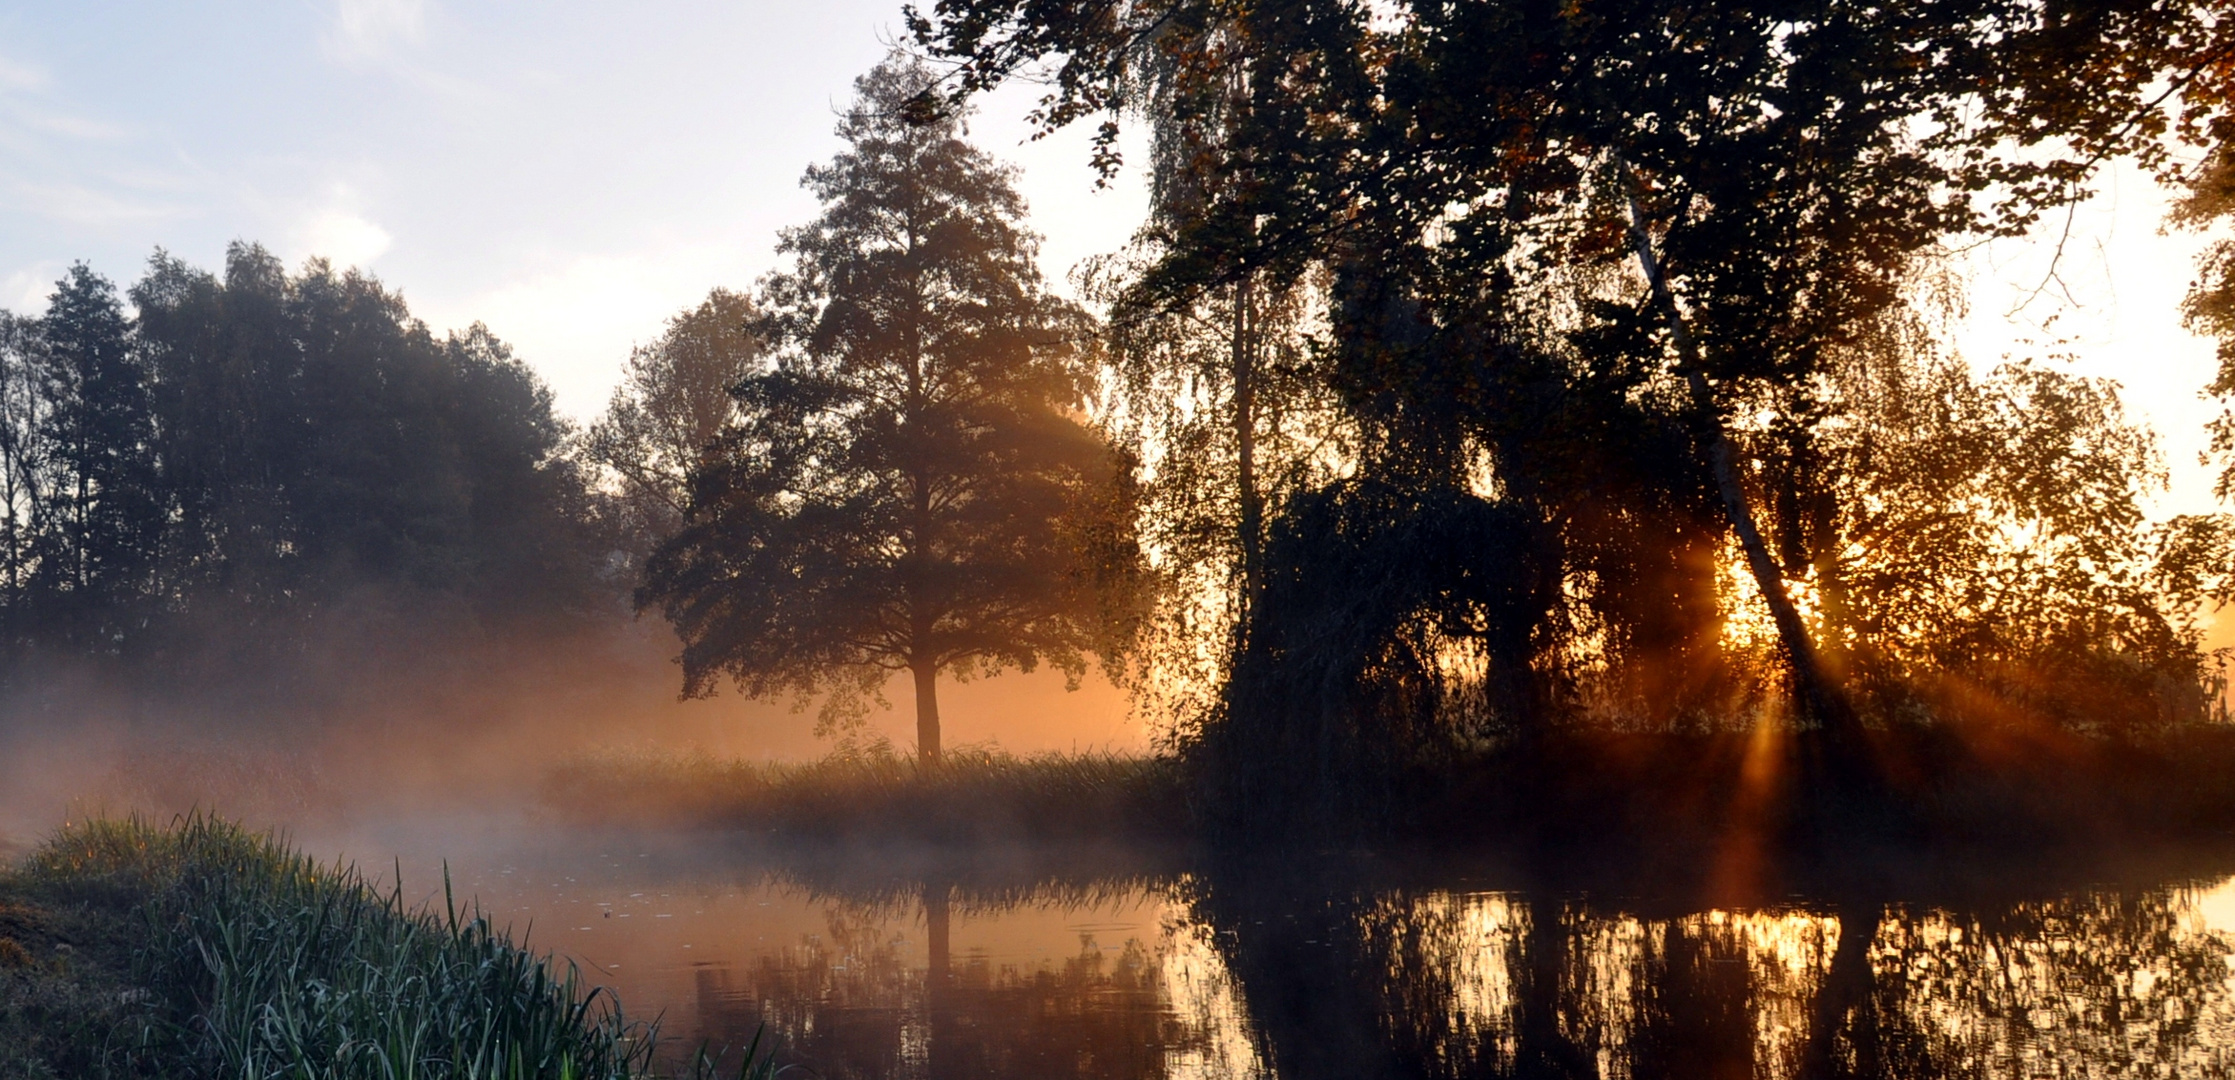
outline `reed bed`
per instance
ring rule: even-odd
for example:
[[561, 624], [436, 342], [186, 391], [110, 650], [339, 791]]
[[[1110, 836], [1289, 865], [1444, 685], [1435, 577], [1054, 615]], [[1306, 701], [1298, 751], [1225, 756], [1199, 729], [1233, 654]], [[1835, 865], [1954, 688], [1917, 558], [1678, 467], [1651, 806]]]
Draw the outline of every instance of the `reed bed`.
[[[271, 836], [208, 817], [190, 816], [162, 828], [140, 818], [90, 821], [69, 826], [26, 860], [16, 888], [54, 903], [124, 908], [136, 913], [129, 999], [140, 1007], [125, 1039], [110, 1037], [97, 1062], [109, 1075], [271, 1078], [275, 1080], [632, 1080], [651, 1076], [657, 1026], [628, 1021], [614, 998], [514, 941], [474, 906], [460, 906], [446, 889], [442, 908], [411, 908], [396, 884], [384, 891], [353, 867], [323, 866]], [[765, 1056], [746, 1065], [746, 1076], [768, 1077], [773, 1065]], [[710, 1073], [703, 1056], [685, 1072]]]
[[925, 769], [880, 743], [865, 749], [849, 747], [817, 761], [801, 763], [760, 762], [638, 751], [608, 751], [563, 764], [548, 776], [544, 790], [545, 802], [570, 820], [603, 824], [730, 829], [800, 840], [884, 840], [956, 844], [1166, 840], [1185, 835], [1189, 819], [1179, 763], [1173, 759], [1096, 753], [1023, 757], [970, 747], [951, 752], [938, 767]]

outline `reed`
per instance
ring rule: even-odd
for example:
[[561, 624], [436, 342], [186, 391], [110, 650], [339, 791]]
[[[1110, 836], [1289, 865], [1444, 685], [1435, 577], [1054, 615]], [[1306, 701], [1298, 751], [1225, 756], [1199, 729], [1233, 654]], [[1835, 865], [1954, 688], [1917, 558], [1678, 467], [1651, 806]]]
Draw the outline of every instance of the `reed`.
[[[138, 914], [132, 976], [147, 1007], [137, 1046], [111, 1058], [116, 1072], [131, 1075], [286, 1078], [290, 1080], [634, 1080], [652, 1075], [657, 1025], [629, 1021], [609, 992], [584, 986], [573, 967], [527, 950], [473, 905], [461, 906], [446, 888], [441, 908], [407, 906], [399, 882], [384, 891], [353, 867], [321, 865], [273, 836], [195, 814], [162, 828], [140, 818], [92, 820], [68, 826], [27, 860], [20, 875], [31, 891], [90, 904], [127, 904]], [[773, 1063], [764, 1055], [744, 1067], [748, 1078], [772, 1076]], [[702, 1054], [685, 1073], [710, 1074]]]
[[879, 839], [945, 843], [1163, 840], [1185, 835], [1189, 818], [1178, 764], [1174, 759], [1097, 753], [1018, 756], [995, 750], [965, 747], [950, 751], [941, 765], [926, 770], [881, 742], [864, 747], [848, 746], [820, 760], [801, 763], [760, 762], [613, 750], [565, 763], [548, 775], [545, 801], [571, 820], [593, 823], [734, 829], [797, 839]]

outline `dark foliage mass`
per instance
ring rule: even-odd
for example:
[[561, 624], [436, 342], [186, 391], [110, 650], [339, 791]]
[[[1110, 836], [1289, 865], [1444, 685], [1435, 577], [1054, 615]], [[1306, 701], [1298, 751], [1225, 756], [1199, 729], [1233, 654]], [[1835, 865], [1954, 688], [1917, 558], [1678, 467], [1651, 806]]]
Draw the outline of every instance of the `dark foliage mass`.
[[198, 680], [212, 686], [258, 671], [284, 682], [302, 669], [318, 642], [346, 638], [362, 650], [355, 662], [371, 668], [472, 637], [560, 630], [613, 604], [598, 582], [588, 492], [563, 453], [566, 433], [541, 382], [483, 327], [437, 338], [376, 280], [314, 261], [292, 276], [260, 246], [234, 245], [221, 277], [159, 252], [126, 297], [82, 264], [61, 281], [43, 318], [6, 317], [0, 372], [0, 642], [12, 672], [46, 661], [88, 661], [153, 686]]
[[860, 98], [837, 129], [848, 149], [805, 177], [825, 208], [817, 220], [783, 234], [794, 266], [763, 284], [774, 362], [750, 369], [732, 388], [737, 413], [701, 454], [678, 531], [650, 557], [639, 604], [660, 609], [681, 633], [686, 693], [704, 693], [726, 675], [751, 694], [826, 693], [825, 725], [844, 720], [896, 670], [913, 675], [922, 760], [939, 760], [938, 675], [1051, 663], [1077, 678], [1090, 655], [1122, 656], [1126, 593], [1136, 560], [1126, 462], [1079, 414], [1091, 381], [1084, 316], [1045, 292], [1008, 172], [965, 141], [955, 120], [911, 124], [904, 105], [930, 78], [920, 66], [893, 60], [859, 80]]
[[[1418, 492], [1375, 481], [1355, 481], [1300, 495], [1277, 515], [1265, 548], [1266, 566], [1249, 635], [1234, 662], [1223, 717], [1206, 728], [1198, 756], [1211, 785], [1208, 807], [1230, 816], [1276, 815], [1292, 826], [1300, 814], [1330, 824], [1373, 827], [1375, 811], [1396, 801], [1386, 796], [1360, 798], [1352, 779], [1362, 775], [1386, 782], [1445, 763], [1468, 741], [1534, 727], [1540, 719], [1531, 671], [1534, 632], [1548, 617], [1557, 580], [1535, 562], [1530, 521], [1518, 508], [1453, 489]], [[1472, 678], [1449, 678], [1453, 666], [1469, 667]]]
[[[1276, 774], [1340, 741], [1296, 699], [1341, 700], [1353, 782], [1387, 784], [1387, 762], [1470, 729], [1469, 693], [1560, 706], [1502, 711], [1540, 723], [1595, 716], [1621, 724], [1725, 723], [1786, 713], [1859, 755], [1865, 726], [1929, 719], [2041, 720], [2128, 734], [2210, 716], [2216, 683], [2192, 620], [2202, 602], [2228, 596], [2227, 520], [2208, 515], [2150, 527], [2138, 508], [2157, 475], [2149, 441], [2119, 413], [2114, 387], [2019, 364], [1982, 379], [1936, 352], [1930, 325], [1946, 245], [2021, 233], [2084, 190], [2104, 161], [2128, 155], [2199, 191], [2190, 216], [2211, 221], [2226, 205], [2223, 159], [2190, 169], [2172, 146], [2225, 143], [2231, 24], [2212, 5], [1954, 0], [1914, 3], [1487, 2], [1377, 5], [1199, 0], [945, 0], [910, 13], [914, 35], [952, 74], [920, 103], [930, 113], [1020, 76], [1048, 87], [1033, 118], [1047, 129], [1099, 117], [1096, 165], [1115, 170], [1120, 124], [1150, 127], [1153, 215], [1111, 292], [1119, 330], [1189, 317], [1232, 347], [1231, 376], [1201, 403], [1232, 419], [1231, 469], [1172, 474], [1167, 483], [1216, 483], [1230, 498], [1149, 494], [1149, 502], [1200, 509], [1237, 536], [1229, 550], [1181, 551], [1229, 568], [1222, 695], [1199, 713], [1198, 743], [1225, 765]], [[1459, 559], [1419, 558], [1375, 603], [1334, 616], [1353, 579], [1346, 568], [1293, 588], [1272, 547], [1285, 535], [1343, 548], [1326, 510], [1379, 485], [1401, 492], [1392, 508], [1471, 490], [1514, 524]], [[1300, 341], [1316, 420], [1262, 417], [1250, 389], [1281, 334]], [[1332, 471], [1325, 440], [1288, 462], [1261, 460], [1258, 446], [1306, 428], [1337, 433]], [[1496, 573], [1546, 604], [1506, 605], [1466, 594], [1469, 577]], [[1374, 659], [1437, 655], [1433, 694]], [[1133, 334], [1147, 364], [1186, 370], [1168, 334]], [[2199, 326], [2226, 328], [2224, 286], [2191, 303]], [[1192, 431], [1150, 413], [1146, 438]], [[1275, 299], [1312, 317], [1267, 320]], [[1451, 596], [1464, 619], [1420, 597]]]

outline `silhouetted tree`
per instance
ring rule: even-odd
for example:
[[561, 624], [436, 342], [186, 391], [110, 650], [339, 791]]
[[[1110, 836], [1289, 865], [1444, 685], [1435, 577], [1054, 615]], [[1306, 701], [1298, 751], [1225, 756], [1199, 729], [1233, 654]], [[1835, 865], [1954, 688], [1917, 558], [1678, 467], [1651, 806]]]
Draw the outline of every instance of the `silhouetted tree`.
[[139, 312], [139, 337], [153, 380], [158, 448], [172, 514], [165, 574], [184, 608], [287, 625], [367, 586], [452, 597], [483, 617], [529, 621], [581, 612], [591, 601], [592, 557], [581, 522], [584, 496], [546, 387], [483, 327], [438, 339], [374, 279], [314, 261], [295, 277], [259, 246], [235, 245], [222, 280], [159, 252], [132, 293]]
[[678, 529], [689, 500], [689, 479], [737, 412], [732, 389], [753, 372], [762, 352], [758, 310], [748, 296], [716, 288], [696, 307], [672, 317], [659, 339], [633, 350], [606, 411], [583, 436], [582, 454], [591, 465], [609, 472], [618, 491], [621, 536], [626, 556], [637, 562]]
[[[262, 247], [234, 244], [221, 278], [158, 252], [131, 291], [132, 317], [110, 283], [81, 264], [60, 282], [42, 318], [0, 315], [0, 604], [10, 676], [47, 660], [91, 661], [115, 685], [161, 685], [170, 696], [208, 691], [229, 710], [266, 705], [300, 716], [358, 685], [452, 661], [459, 643], [570, 639], [621, 611], [616, 592], [598, 579], [589, 492], [547, 388], [482, 326], [437, 338], [375, 279], [313, 260], [292, 276]], [[336, 680], [330, 662], [356, 673]]]
[[0, 312], [0, 509], [5, 515], [0, 541], [4, 545], [6, 598], [10, 641], [23, 631], [24, 614], [18, 601], [36, 564], [35, 545], [45, 518], [47, 482], [46, 448], [39, 434], [48, 402], [39, 378], [44, 344], [38, 320]]
[[30, 601], [38, 619], [82, 649], [113, 652], [128, 632], [145, 625], [140, 605], [154, 584], [149, 578], [159, 559], [164, 513], [157, 483], [147, 382], [115, 286], [80, 262], [61, 280], [40, 323], [37, 377], [44, 403], [24, 437], [42, 442], [46, 481], [44, 527], [37, 532]]
[[[1547, 536], [1571, 539], [1580, 501], [1562, 498], [1549, 463], [1614, 463], [1601, 496], [1656, 478], [1683, 529], [1672, 553], [1692, 548], [1697, 495], [1736, 548], [1780, 639], [1805, 713], [1850, 736], [1856, 722], [1790, 590], [1814, 569], [1773, 549], [1767, 499], [1809, 485], [1765, 470], [1807, 464], [1809, 434], [1834, 420], [1811, 393], [1828, 352], [1901, 303], [1914, 260], [1951, 235], [2020, 231], [2080, 187], [2109, 153], [2141, 152], [2167, 127], [2165, 101], [2225, 66], [2227, 29], [2202, 5], [2039, 5], [1963, 0], [1919, 4], [1471, 3], [1382, 7], [1296, 2], [1237, 7], [1193, 0], [1131, 4], [957, 0], [909, 16], [919, 41], [958, 63], [954, 99], [1032, 71], [1051, 87], [1033, 117], [1049, 128], [1103, 113], [1096, 163], [1114, 169], [1117, 122], [1129, 113], [1224, 120], [1187, 168], [1208, 177], [1205, 208], [1176, 227], [1147, 285], [1174, 297], [1232, 287], [1244, 269], [1322, 263], [1335, 271], [1332, 379], [1407, 468], [1464, 460], [1473, 438], [1505, 491], [1539, 505]], [[1514, 418], [1582, 419], [1621, 411], [1592, 401], [1546, 409], [1544, 395], [1604, 390], [1677, 440], [1651, 439], [1683, 465], [1634, 467], [1578, 444], [1607, 440], [1606, 428], [1518, 426]], [[1799, 453], [1756, 457], [1757, 426], [1782, 430]], [[2182, 120], [2207, 127], [2225, 112], [2209, 98]], [[1542, 364], [1559, 376], [1512, 378]]]
[[1139, 524], [1143, 548], [1152, 553], [1163, 587], [1145, 621], [1135, 697], [1188, 730], [1199, 727], [1218, 697], [1266, 573], [1264, 510], [1332, 478], [1349, 456], [1352, 432], [1333, 393], [1317, 369], [1309, 335], [1315, 292], [1310, 281], [1219, 290], [1176, 307], [1161, 306], [1132, 288], [1156, 242], [1152, 225], [1127, 255], [1098, 261], [1085, 279], [1090, 297], [1113, 308], [1107, 331], [1107, 423], [1142, 464]]
[[2191, 515], [2158, 525], [2147, 521], [2146, 498], [2166, 480], [2153, 435], [2126, 418], [2115, 382], [2079, 377], [2042, 362], [2007, 363], [1983, 375], [1941, 350], [1919, 312], [1891, 314], [1826, 354], [1808, 409], [1825, 420], [1813, 430], [1763, 429], [1740, 442], [1757, 461], [1770, 541], [1783, 564], [1815, 587], [1814, 625], [1826, 657], [1866, 700], [1888, 714], [1924, 703], [1943, 715], [1981, 712], [1982, 689], [2005, 710], [2058, 718], [2072, 727], [2131, 730], [2205, 717], [2206, 664], [2197, 617], [2214, 592], [2226, 589], [2228, 522], [2222, 515]]
[[682, 634], [686, 694], [704, 694], [725, 673], [751, 695], [828, 692], [824, 718], [835, 723], [896, 669], [914, 676], [920, 761], [935, 765], [941, 750], [935, 680], [942, 671], [1033, 667], [1043, 659], [1077, 676], [1092, 651], [1111, 661], [1123, 652], [1134, 563], [1128, 469], [1080, 413], [1090, 382], [1084, 318], [1044, 292], [1009, 172], [964, 141], [956, 118], [923, 120], [907, 108], [932, 75], [906, 60], [890, 60], [865, 76], [838, 130], [848, 149], [805, 177], [825, 206], [819, 219], [783, 234], [794, 267], [764, 283], [776, 360], [738, 383], [740, 415], [695, 477], [683, 530], [651, 558], [639, 605], [661, 609]]

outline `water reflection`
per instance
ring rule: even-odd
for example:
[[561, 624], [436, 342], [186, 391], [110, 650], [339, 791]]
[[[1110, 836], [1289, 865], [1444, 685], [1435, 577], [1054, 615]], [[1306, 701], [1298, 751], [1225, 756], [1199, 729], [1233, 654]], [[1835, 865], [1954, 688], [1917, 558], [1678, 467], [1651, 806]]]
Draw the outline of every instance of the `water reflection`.
[[679, 1045], [739, 1046], [765, 1024], [790, 1059], [823, 1077], [1362, 1078], [1391, 1077], [1803, 1077], [2228, 1076], [2235, 1039], [2235, 881], [2076, 888], [2041, 897], [1960, 904], [1871, 898], [1699, 911], [1658, 902], [1469, 887], [1332, 883], [1335, 875], [1186, 872], [1105, 882], [999, 886], [934, 872], [864, 887], [741, 865], [718, 874], [611, 859], [602, 872], [483, 873], [478, 886], [495, 907], [537, 918], [542, 943], [584, 960], [636, 1010], [663, 1010]]

